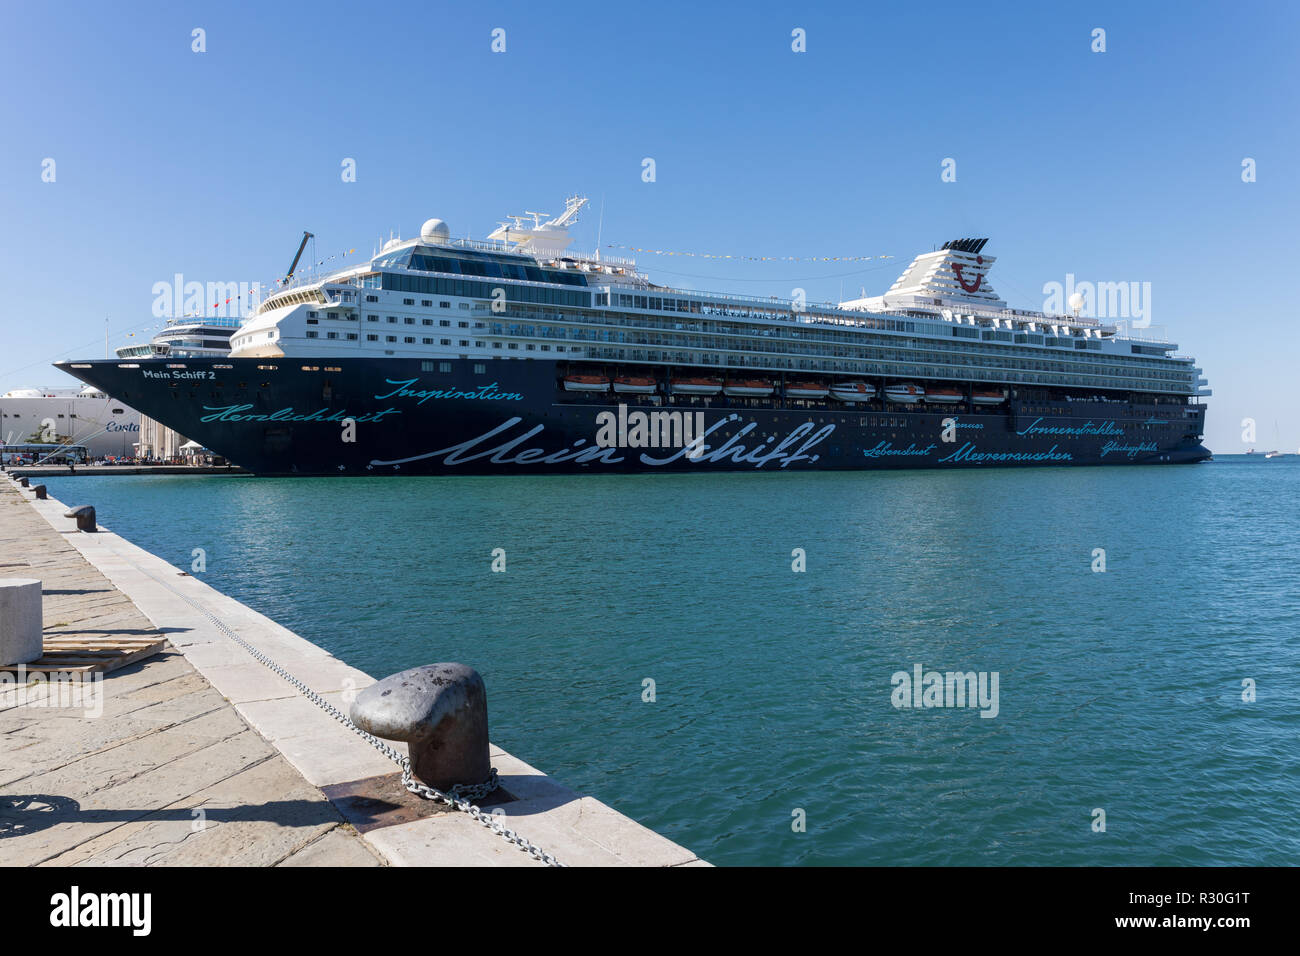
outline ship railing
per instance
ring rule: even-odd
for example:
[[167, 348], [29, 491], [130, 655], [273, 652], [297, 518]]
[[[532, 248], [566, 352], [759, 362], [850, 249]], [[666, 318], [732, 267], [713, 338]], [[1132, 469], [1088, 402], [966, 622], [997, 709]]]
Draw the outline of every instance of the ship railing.
[[165, 325], [169, 327], [183, 325], [207, 325], [225, 328], [238, 328], [247, 320], [248, 316], [225, 316], [196, 314], [193, 315], [167, 318]]
[[267, 293], [264, 298], [287, 291], [324, 282], [343, 284], [356, 284], [357, 274], [368, 270], [368, 260], [367, 263], [336, 267], [326, 271], [315, 268], [307, 268], [301, 269], [285, 282], [276, 286], [273, 291]]
[[478, 240], [467, 238], [449, 240], [445, 245], [450, 247], [469, 250], [511, 254], [525, 256], [530, 255], [519, 250], [516, 244], [509, 243], [504, 240]]
[[1142, 342], [1156, 344], [1168, 345], [1172, 344], [1166, 335], [1160, 334], [1149, 334], [1145, 335], [1129, 331], [1119, 331], [1115, 337], [1127, 341]]
[[942, 318], [942, 312], [946, 310], [955, 315], [972, 315], [978, 320], [997, 319], [1008, 322], [1031, 322], [1040, 327], [1037, 331], [1043, 331], [1042, 326], [1082, 327], [1113, 334], [1117, 331], [1117, 326], [1089, 317], [1044, 313], [1013, 309], [991, 310], [976, 306], [924, 305], [898, 305], [876, 310], [852, 310], [880, 314], [903, 314], [914, 317]]
[[595, 253], [578, 252], [566, 249], [542, 250], [530, 250], [504, 240], [478, 240], [466, 238], [453, 240], [446, 245], [467, 250], [509, 254], [529, 258], [535, 258], [541, 261], [555, 261], [566, 259], [593, 264], [612, 265], [635, 269], [637, 261], [633, 258], [602, 254], [598, 249]]
[[[512, 279], [499, 279], [506, 286], [523, 286], [579, 292], [590, 292], [602, 287], [598, 285], [579, 286], [560, 283], [549, 283], [532, 280]], [[402, 267], [395, 267], [386, 271], [422, 276], [434, 276], [456, 280], [470, 280], [490, 283], [494, 277], [477, 276], [421, 270]], [[317, 284], [323, 281], [333, 285], [351, 285], [360, 289], [369, 287], [363, 285], [362, 276], [358, 275], [344, 278], [304, 281], [296, 285], [307, 286]], [[323, 288], [321, 293], [327, 297], [321, 308], [351, 308], [358, 305], [358, 302], [347, 302], [330, 298]], [[293, 290], [296, 286], [291, 285], [279, 288], [275, 294]]]
[[[670, 287], [658, 287], [651, 290], [637, 293], [660, 298], [688, 298], [706, 306], [711, 303], [725, 304], [732, 303], [761, 307], [764, 311], [781, 313], [780, 317], [807, 320], [820, 314], [830, 318], [851, 318], [855, 312], [839, 309], [837, 304], [829, 301], [807, 304], [797, 307], [793, 301], [774, 297], [763, 297], [677, 289]], [[610, 291], [618, 291], [616, 286]]]
[[563, 253], [560, 258], [572, 258], [582, 262], [586, 262], [605, 265], [614, 265], [622, 267], [635, 269], [637, 265], [637, 259], [606, 254], [597, 249], [594, 253]]

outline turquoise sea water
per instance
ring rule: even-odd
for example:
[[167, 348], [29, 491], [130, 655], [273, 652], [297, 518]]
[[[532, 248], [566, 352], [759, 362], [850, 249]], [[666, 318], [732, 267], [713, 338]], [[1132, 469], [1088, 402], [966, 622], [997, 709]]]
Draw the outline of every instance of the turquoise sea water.
[[[207, 581], [375, 676], [434, 661], [457, 660], [478, 668], [487, 682], [494, 742], [719, 864], [1295, 864], [1300, 858], [1300, 457], [1282, 459], [1230, 458], [1196, 466], [1008, 470], [540, 478], [260, 479], [218, 477], [74, 477], [47, 480], [51, 494], [68, 504], [95, 503], [102, 523], [185, 569], [195, 547], [207, 550]], [[999, 672], [999, 714], [990, 720], [971, 708], [897, 709], [891, 703], [893, 673], [924, 669]], [[494, 548], [506, 549], [506, 573], [491, 572]], [[794, 548], [805, 549], [807, 571], [792, 572]], [[1256, 682], [1257, 700], [1243, 702], [1243, 679]], [[791, 830], [795, 810], [806, 812], [806, 833]], [[1092, 830], [1096, 808], [1105, 809], [1106, 832]], [[1106, 572], [1093, 572], [1096, 548], [1105, 549]], [[642, 701], [645, 678], [655, 681], [655, 702]]]

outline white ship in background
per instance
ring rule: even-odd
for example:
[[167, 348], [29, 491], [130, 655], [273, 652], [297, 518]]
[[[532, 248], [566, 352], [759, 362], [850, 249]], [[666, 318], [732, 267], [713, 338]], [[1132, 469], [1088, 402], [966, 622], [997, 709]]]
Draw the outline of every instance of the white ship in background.
[[[186, 439], [91, 385], [55, 388], [24, 387], [0, 394], [0, 439], [6, 447], [29, 444], [56, 444], [84, 446], [89, 458], [177, 458]], [[148, 341], [115, 349], [120, 358], [167, 358], [218, 357], [228, 354], [230, 338], [243, 320], [236, 317], [187, 317], [170, 319], [164, 328]]]
[[141, 418], [139, 412], [92, 386], [64, 388], [18, 388], [0, 395], [0, 438], [6, 446], [34, 443], [79, 445], [86, 447], [90, 458], [135, 457]]

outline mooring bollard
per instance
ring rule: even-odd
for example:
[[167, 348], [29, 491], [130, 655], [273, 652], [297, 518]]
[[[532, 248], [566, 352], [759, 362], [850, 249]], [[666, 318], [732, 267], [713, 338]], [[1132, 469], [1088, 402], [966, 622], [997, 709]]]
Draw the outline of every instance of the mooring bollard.
[[63, 517], [75, 518], [77, 523], [77, 530], [84, 532], [97, 532], [95, 507], [88, 505], [72, 507]]
[[47, 490], [46, 485], [42, 484], [33, 485], [31, 490], [33, 491], [37, 500], [47, 500]]
[[43, 652], [43, 637], [42, 585], [40, 579], [0, 578], [0, 666], [10, 666], [28, 663], [41, 657]]
[[29, 487], [29, 479], [25, 476], [19, 478], [19, 483], [21, 487], [25, 488]]
[[484, 784], [491, 772], [489, 750], [486, 688], [478, 672], [460, 663], [440, 663], [407, 670], [380, 681], [361, 692], [350, 707], [350, 717], [361, 729], [382, 738], [407, 742], [413, 775], [425, 784], [445, 791], [457, 785]]

